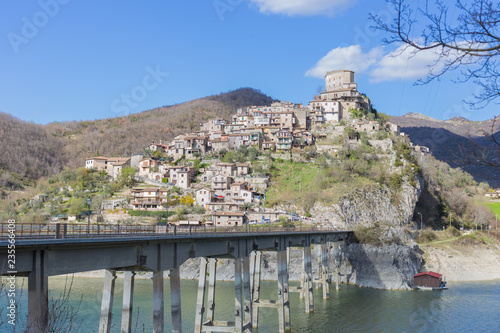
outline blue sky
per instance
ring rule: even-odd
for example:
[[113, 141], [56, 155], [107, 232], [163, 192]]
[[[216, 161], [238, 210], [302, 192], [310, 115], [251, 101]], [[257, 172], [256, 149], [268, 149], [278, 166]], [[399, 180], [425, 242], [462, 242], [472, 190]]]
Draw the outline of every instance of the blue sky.
[[426, 71], [425, 67], [433, 58], [424, 55], [410, 61], [403, 55], [396, 58], [387, 57], [397, 46], [382, 46], [383, 33], [370, 30], [369, 12], [389, 18], [394, 17], [385, 2], [364, 0], [234, 0], [130, 1], [59, 0], [23, 1], [8, 0], [0, 2], [0, 110], [22, 119], [44, 124], [55, 121], [96, 119], [114, 117], [181, 102], [242, 87], [253, 87], [277, 99], [307, 103], [317, 93], [318, 87], [324, 88], [324, 71], [338, 69], [351, 69], [355, 71], [359, 91], [367, 93], [378, 110], [391, 115], [402, 115], [408, 112], [418, 112], [439, 119], [461, 116], [475, 120], [483, 120], [499, 114], [497, 104], [478, 111], [469, 110], [463, 99], [473, 94], [476, 88], [473, 84], [454, 84], [451, 76], [425, 86], [414, 86], [413, 82]]

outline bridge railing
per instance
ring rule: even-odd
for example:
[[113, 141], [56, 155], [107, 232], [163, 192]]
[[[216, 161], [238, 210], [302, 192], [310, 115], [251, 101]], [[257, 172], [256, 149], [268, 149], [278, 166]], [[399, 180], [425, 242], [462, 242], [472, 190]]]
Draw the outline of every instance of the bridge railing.
[[45, 239], [74, 239], [97, 238], [144, 237], [157, 237], [162, 238], [166, 236], [211, 235], [246, 233], [265, 233], [288, 232], [323, 231], [332, 231], [332, 228], [319, 228], [312, 226], [285, 227], [269, 225], [248, 225], [231, 227], [197, 226], [134, 225], [112, 225], [94, 224], [89, 226], [85, 224], [64, 224], [60, 223], [32, 224], [13, 224], [0, 223], [0, 241], [6, 241], [14, 235], [16, 240]]

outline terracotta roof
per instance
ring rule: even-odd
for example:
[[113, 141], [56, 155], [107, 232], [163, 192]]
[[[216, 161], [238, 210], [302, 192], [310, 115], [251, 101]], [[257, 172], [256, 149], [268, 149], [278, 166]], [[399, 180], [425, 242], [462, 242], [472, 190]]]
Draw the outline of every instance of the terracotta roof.
[[435, 272], [430, 271], [426, 271], [426, 272], [419, 273], [415, 275], [414, 274], [414, 278], [420, 276], [427, 275], [437, 278], [441, 278], [442, 276], [443, 275]]
[[102, 156], [96, 156], [98, 157], [87, 158], [87, 160], [106, 160], [109, 158]]
[[250, 163], [238, 163], [237, 166], [250, 166]]

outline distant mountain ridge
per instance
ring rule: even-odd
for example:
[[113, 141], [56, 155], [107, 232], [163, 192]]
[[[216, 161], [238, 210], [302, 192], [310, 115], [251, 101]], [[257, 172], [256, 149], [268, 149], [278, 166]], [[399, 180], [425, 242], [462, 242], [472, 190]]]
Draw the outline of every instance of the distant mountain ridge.
[[472, 142], [483, 144], [488, 144], [483, 133], [494, 133], [495, 138], [500, 139], [500, 115], [493, 119], [482, 121], [472, 121], [462, 117], [454, 117], [445, 121], [436, 119], [417, 113], [409, 113], [402, 116], [391, 116], [390, 121], [401, 126], [401, 131], [407, 133], [414, 144], [426, 146], [430, 148], [433, 155], [438, 159], [447, 162], [453, 167], [460, 167], [471, 174], [478, 181], [488, 182], [492, 186], [500, 186], [500, 168], [487, 166], [471, 165], [462, 165], [453, 154], [457, 152], [459, 145], [466, 145]]

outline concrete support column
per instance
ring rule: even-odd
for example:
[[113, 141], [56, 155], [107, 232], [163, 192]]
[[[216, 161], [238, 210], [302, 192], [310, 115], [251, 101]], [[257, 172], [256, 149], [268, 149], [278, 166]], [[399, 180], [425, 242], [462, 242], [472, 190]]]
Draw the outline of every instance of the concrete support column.
[[110, 331], [112, 319], [112, 309], [114, 296], [114, 292], [116, 276], [116, 272], [113, 270], [106, 270], [105, 273], [103, 292], [102, 296], [101, 311], [99, 327], [99, 333], [109, 333]]
[[[254, 280], [253, 291], [253, 301], [261, 299], [260, 298], [260, 284], [261, 280], [260, 278], [262, 259], [262, 255], [261, 251], [256, 251], [255, 256], [255, 266], [254, 277], [253, 282]], [[253, 312], [252, 319], [252, 327], [257, 329], [258, 325], [259, 307], [257, 306], [253, 306], [252, 311]]]
[[182, 325], [181, 304], [181, 300], [180, 279], [179, 268], [170, 270], [170, 283], [171, 305], [172, 331], [174, 333], [182, 333]]
[[338, 241], [334, 242], [334, 253], [335, 271], [335, 278], [336, 290], [339, 290], [340, 286], [340, 276], [341, 278], [340, 271], [340, 265], [341, 261], [340, 254], [340, 246]]
[[255, 271], [255, 263], [256, 251], [252, 251], [250, 254], [249, 261], [250, 259], [250, 284], [252, 299], [253, 300], [254, 281]]
[[[317, 281], [318, 281], [315, 285], [316, 289], [319, 289], [321, 285], [322, 277], [322, 271], [321, 250], [321, 246], [314, 246], [314, 256], [317, 266], [317, 277], [318, 275]], [[313, 275], [313, 286], [315, 280]]]
[[44, 250], [34, 252], [32, 271], [28, 275], [28, 333], [45, 332], [48, 327], [48, 277], [45, 272], [45, 266], [46, 256]]
[[309, 313], [314, 310], [313, 286], [312, 275], [311, 250], [309, 242], [304, 248], [304, 273], [305, 277], [304, 282], [304, 289], [305, 309], [305, 313]]
[[250, 284], [250, 257], [245, 257], [241, 260], [243, 260], [243, 276], [244, 298], [244, 309], [245, 313], [244, 320], [244, 326], [248, 328], [245, 330], [251, 332], [252, 318], [252, 294]]
[[284, 304], [284, 292], [283, 277], [284, 273], [283, 256], [283, 252], [280, 248], [277, 252], [278, 275], [278, 314], [279, 328], [279, 332], [281, 333], [285, 332], [285, 327]]
[[122, 312], [121, 329], [121, 333], [131, 333], [133, 305], [134, 282], [135, 272], [129, 271], [125, 271], [124, 274], [123, 300]]
[[243, 313], [244, 311], [242, 295], [242, 280], [241, 276], [242, 272], [242, 264], [240, 258], [236, 258], [234, 262], [235, 268], [235, 327], [234, 331], [239, 333], [243, 332]]
[[209, 271], [208, 294], [208, 298], [207, 321], [209, 321], [213, 323], [215, 319], [215, 299], [216, 277], [216, 268], [217, 260], [215, 259], [209, 259]]
[[195, 321], [195, 327], [194, 332], [197, 333], [202, 331], [203, 319], [205, 309], [204, 304], [204, 300], [206, 284], [207, 259], [202, 257], [200, 259], [200, 268], [198, 288], [197, 302], [196, 306]]
[[329, 298], [329, 280], [328, 259], [328, 248], [327, 244], [321, 244], [321, 259], [322, 279], [322, 283], [323, 299], [325, 299]]
[[152, 278], [153, 282], [153, 333], [164, 333], [164, 288], [163, 271], [155, 271]]
[[285, 330], [291, 330], [290, 304], [289, 291], [289, 264], [288, 266], [289, 260], [289, 256], [286, 255], [289, 254], [289, 249], [286, 244], [286, 239], [285, 237], [284, 242], [283, 261], [284, 270], [283, 279], [283, 285], [284, 307]]

